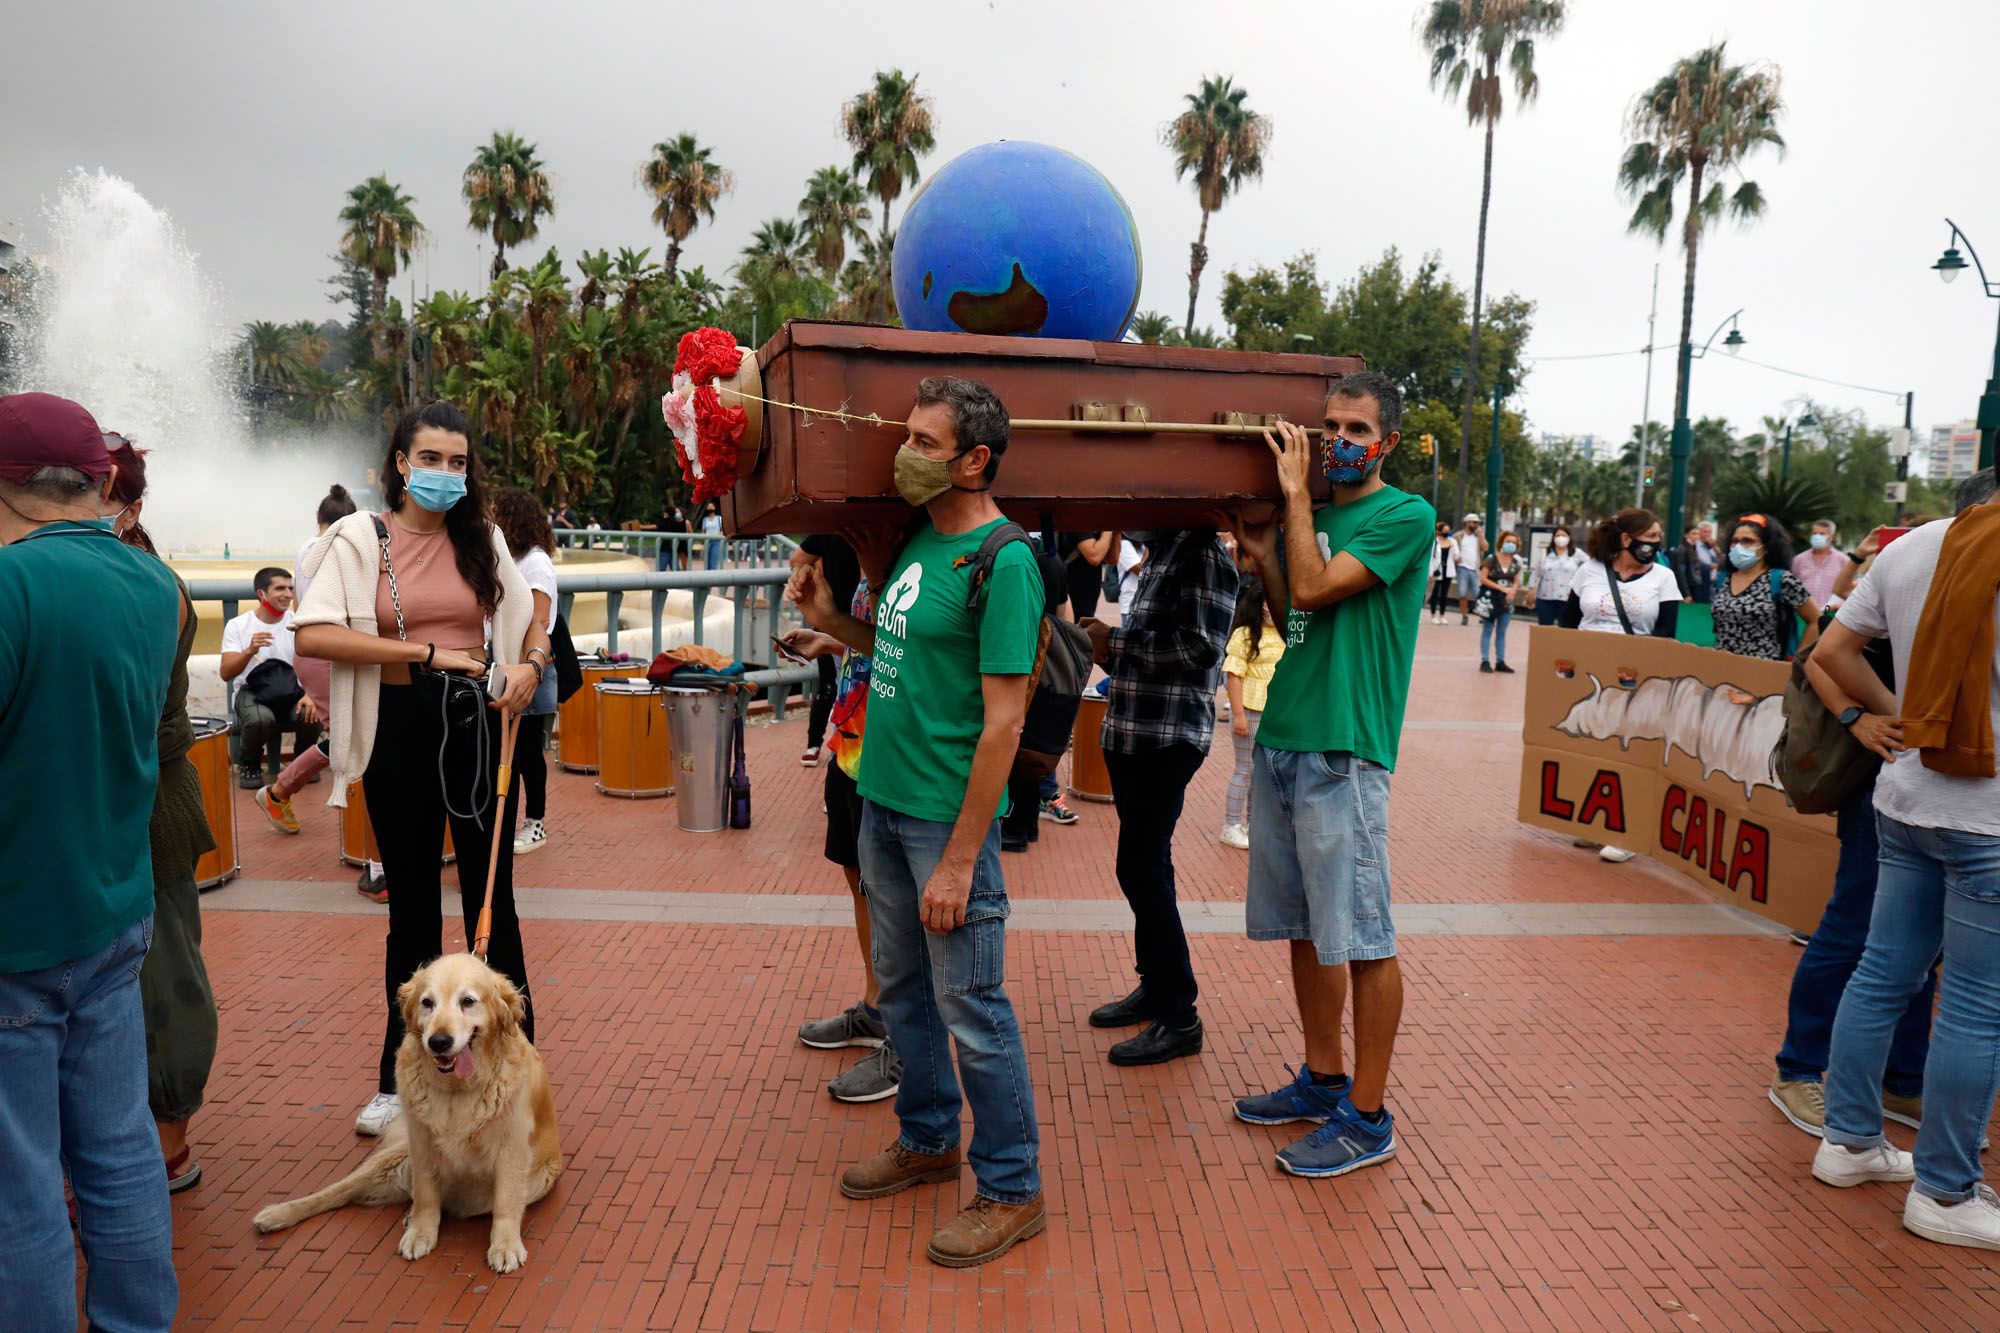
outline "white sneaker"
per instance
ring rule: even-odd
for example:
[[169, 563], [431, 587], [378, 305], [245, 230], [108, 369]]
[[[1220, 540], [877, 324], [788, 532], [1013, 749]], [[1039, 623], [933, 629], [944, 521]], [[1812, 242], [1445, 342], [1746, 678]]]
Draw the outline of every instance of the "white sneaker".
[[1633, 851], [1609, 846], [1605, 846], [1600, 850], [1599, 855], [1601, 860], [1608, 863], [1620, 864], [1631, 861], [1637, 854]]
[[512, 847], [516, 856], [525, 855], [541, 849], [546, 843], [548, 838], [545, 821], [538, 819], [530, 819], [522, 821]]
[[1912, 1154], [1885, 1143], [1868, 1149], [1854, 1150], [1829, 1142], [1821, 1142], [1812, 1164], [1812, 1175], [1823, 1183], [1844, 1188], [1876, 1181], [1912, 1181], [1915, 1175]]
[[1982, 1183], [1978, 1185], [1974, 1197], [1957, 1204], [1947, 1205], [1912, 1188], [1906, 1201], [1903, 1216], [1903, 1226], [1917, 1235], [1938, 1243], [2000, 1251], [2000, 1198], [1992, 1188]]
[[1240, 825], [1227, 825], [1221, 832], [1218, 840], [1223, 845], [1239, 849], [1246, 849], [1250, 846], [1246, 827]]
[[378, 1136], [401, 1114], [402, 1108], [399, 1095], [378, 1093], [361, 1109], [355, 1124], [356, 1132], [368, 1136]]

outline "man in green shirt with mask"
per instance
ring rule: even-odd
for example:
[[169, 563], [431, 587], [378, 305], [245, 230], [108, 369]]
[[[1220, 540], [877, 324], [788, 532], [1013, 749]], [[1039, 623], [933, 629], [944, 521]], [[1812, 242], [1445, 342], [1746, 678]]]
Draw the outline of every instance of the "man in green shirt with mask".
[[1004, 519], [988, 492], [1010, 437], [1007, 410], [989, 387], [970, 380], [938, 376], [922, 381], [895, 467], [896, 489], [923, 512], [907, 535], [849, 534], [869, 586], [880, 590], [872, 625], [845, 614], [816, 566], [796, 573], [791, 592], [809, 623], [872, 658], [867, 732], [858, 783], [864, 801], [858, 849], [871, 917], [881, 1013], [904, 1069], [895, 1104], [902, 1131], [889, 1150], [846, 1171], [839, 1186], [852, 1199], [878, 1199], [915, 1185], [959, 1179], [961, 1084], [976, 1121], [968, 1154], [978, 1189], [973, 1203], [934, 1237], [927, 1252], [935, 1262], [956, 1268], [985, 1263], [1045, 1227], [1034, 1104], [1019, 1027], [1003, 983], [1007, 900], [999, 859], [999, 825], [1039, 644], [1044, 592], [1034, 553], [1025, 540], [1003, 544], [975, 595], [978, 550]]
[[[1387, 799], [1404, 715], [1436, 518], [1429, 504], [1382, 481], [1380, 463], [1400, 443], [1400, 394], [1387, 376], [1365, 371], [1337, 381], [1327, 401], [1321, 438], [1287, 423], [1265, 437], [1275, 456], [1284, 500], [1282, 566], [1275, 523], [1236, 525], [1240, 547], [1265, 574], [1265, 587], [1288, 602], [1287, 647], [1273, 678], [1255, 749], [1246, 925], [1251, 939], [1290, 941], [1291, 966], [1306, 1044], [1306, 1062], [1284, 1088], [1236, 1102], [1238, 1117], [1252, 1124], [1318, 1123], [1321, 1128], [1277, 1154], [1279, 1168], [1304, 1177], [1335, 1176], [1385, 1160], [1395, 1152], [1394, 1121], [1382, 1103], [1402, 1005], [1402, 987], [1389, 901]], [[1343, 1071], [1339, 1026], [1352, 978], [1355, 1067], [1352, 1079]], [[1314, 465], [1331, 481], [1333, 502], [1314, 514], [1307, 482]]]
[[0, 1228], [0, 1325], [25, 1329], [76, 1328], [75, 1246], [63, 1198], [65, 1166], [76, 1197], [79, 1234], [88, 1264], [83, 1310], [92, 1327], [166, 1331], [178, 1304], [164, 1161], [148, 1104], [146, 1034], [137, 979], [151, 940], [153, 884], [149, 829], [157, 786], [158, 734], [179, 635], [181, 601], [166, 564], [116, 538], [104, 502], [116, 473], [97, 424], [79, 404], [49, 394], [0, 396], [0, 790], [7, 804], [0, 826], [0, 1174], [7, 1195]]

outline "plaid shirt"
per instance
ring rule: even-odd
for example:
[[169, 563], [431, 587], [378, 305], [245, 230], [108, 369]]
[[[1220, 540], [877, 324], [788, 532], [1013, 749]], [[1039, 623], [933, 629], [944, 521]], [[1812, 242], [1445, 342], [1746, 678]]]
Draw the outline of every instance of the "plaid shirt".
[[1215, 534], [1198, 531], [1177, 534], [1141, 564], [1131, 609], [1121, 626], [1110, 631], [1107, 650], [1110, 684], [1101, 740], [1104, 750], [1126, 754], [1151, 752], [1186, 743], [1207, 754], [1215, 727], [1215, 698], [1238, 593], [1239, 573]]

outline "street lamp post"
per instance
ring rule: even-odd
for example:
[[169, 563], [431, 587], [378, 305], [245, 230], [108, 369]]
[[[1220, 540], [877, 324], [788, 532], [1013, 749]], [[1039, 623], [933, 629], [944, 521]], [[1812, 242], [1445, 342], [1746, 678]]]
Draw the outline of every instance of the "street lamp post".
[[1679, 350], [1679, 389], [1671, 441], [1671, 476], [1668, 514], [1666, 518], [1666, 541], [1668, 550], [1676, 548], [1682, 538], [1688, 477], [1692, 448], [1691, 426], [1688, 417], [1688, 402], [1692, 360], [1705, 354], [1726, 325], [1730, 330], [1723, 347], [1732, 354], [1746, 342], [1736, 325], [1741, 308], [1721, 322], [1697, 351], [1684, 339]]
[[1500, 528], [1500, 487], [1504, 466], [1503, 447], [1501, 441], [1501, 413], [1502, 391], [1500, 377], [1496, 373], [1492, 399], [1492, 428], [1487, 463], [1486, 529], [1490, 540], [1497, 541]]
[[[1993, 366], [1979, 403], [1977, 421], [1979, 436], [1978, 469], [1994, 466], [1996, 435], [2000, 435], [2000, 331], [1996, 331]], [[2000, 300], [2000, 284], [1988, 280], [1978, 256], [1968, 237], [1947, 216], [1946, 221], [1950, 231], [1948, 245], [1940, 259], [1931, 266], [1946, 283], [1952, 282], [1967, 265], [1959, 250], [1951, 242], [1962, 242], [1971, 256], [1986, 295]]]
[[[1442, 453], [1434, 447], [1433, 452], [1434, 483], [1433, 488], [1433, 509], [1436, 513], [1441, 498], [1440, 493], [1442, 465]], [[1455, 363], [1448, 376], [1455, 394], [1462, 388], [1466, 377], [1465, 364], [1462, 359]]]
[[1781, 460], [1781, 479], [1788, 479], [1794, 425], [1803, 430], [1816, 427], [1819, 423], [1809, 408], [1795, 420], [1787, 420]]

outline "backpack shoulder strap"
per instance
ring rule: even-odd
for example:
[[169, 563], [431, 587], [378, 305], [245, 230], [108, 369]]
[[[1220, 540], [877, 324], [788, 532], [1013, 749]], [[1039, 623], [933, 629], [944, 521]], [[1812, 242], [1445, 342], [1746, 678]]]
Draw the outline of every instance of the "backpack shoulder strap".
[[1603, 563], [1612, 601], [1624, 633], [1629, 636], [1635, 634], [1623, 601], [1620, 589], [1620, 582], [1613, 563], [1607, 560]]
[[1028, 532], [1017, 523], [1005, 521], [988, 534], [968, 562], [974, 567], [968, 593], [968, 609], [976, 615], [981, 611], [986, 584], [989, 580], [999, 553], [1006, 545], [1017, 541], [1032, 546]]

